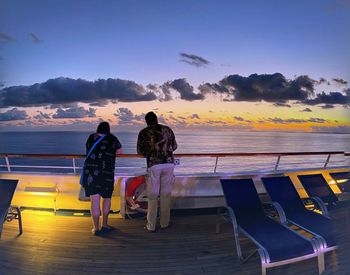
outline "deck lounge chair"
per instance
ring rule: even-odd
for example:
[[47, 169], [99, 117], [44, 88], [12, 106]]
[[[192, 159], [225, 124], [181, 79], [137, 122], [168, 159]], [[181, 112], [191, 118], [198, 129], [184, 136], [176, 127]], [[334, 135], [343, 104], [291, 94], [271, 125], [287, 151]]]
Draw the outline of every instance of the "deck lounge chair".
[[[265, 215], [262, 205], [252, 179], [222, 179], [221, 182], [225, 198], [227, 203], [227, 207], [233, 227], [236, 247], [239, 260], [245, 262], [258, 251], [261, 260], [262, 274], [266, 274], [266, 269], [315, 257], [318, 257], [318, 266], [320, 275], [324, 270], [324, 255], [321, 251], [319, 244], [314, 240], [308, 239]], [[243, 234], [251, 240], [259, 248], [247, 257], [243, 258], [239, 240], [239, 233]]]
[[16, 188], [18, 183], [18, 180], [3, 179], [0, 179], [0, 241], [4, 222], [7, 221], [11, 221], [15, 219], [19, 220], [18, 221], [19, 227], [19, 234], [22, 234], [22, 223], [20, 210], [19, 208], [15, 206], [11, 206], [11, 202]]
[[283, 209], [285, 217], [282, 222], [287, 221], [310, 233], [318, 239], [322, 244], [324, 252], [336, 249], [336, 242], [334, 225], [332, 220], [328, 217], [310, 210], [306, 209], [300, 197], [291, 180], [288, 176], [280, 176], [278, 177], [269, 177], [261, 178], [268, 194], [273, 202], [277, 202]]
[[350, 193], [350, 172], [338, 172], [334, 173], [330, 173], [330, 175], [335, 181], [340, 190], [345, 193]]
[[312, 174], [310, 175], [298, 175], [298, 177], [306, 192], [309, 196], [311, 198], [320, 199], [327, 205], [329, 209], [331, 209], [337, 205], [339, 201], [338, 197], [334, 194], [333, 190], [330, 187], [327, 182], [324, 178], [322, 174]]

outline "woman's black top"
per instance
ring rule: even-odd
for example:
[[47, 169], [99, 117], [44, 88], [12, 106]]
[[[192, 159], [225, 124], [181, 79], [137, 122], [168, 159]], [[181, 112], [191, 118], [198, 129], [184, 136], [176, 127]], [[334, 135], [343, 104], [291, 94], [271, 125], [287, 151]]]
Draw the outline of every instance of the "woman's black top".
[[[93, 187], [98, 186], [104, 188], [113, 189], [114, 183], [114, 174], [115, 166], [116, 150], [120, 149], [121, 145], [117, 137], [112, 134], [107, 134], [95, 147], [89, 157], [85, 161], [85, 177], [86, 181], [83, 186]], [[101, 137], [96, 133], [90, 135], [86, 143], [86, 153], [87, 155], [91, 148], [94, 144], [94, 143]]]

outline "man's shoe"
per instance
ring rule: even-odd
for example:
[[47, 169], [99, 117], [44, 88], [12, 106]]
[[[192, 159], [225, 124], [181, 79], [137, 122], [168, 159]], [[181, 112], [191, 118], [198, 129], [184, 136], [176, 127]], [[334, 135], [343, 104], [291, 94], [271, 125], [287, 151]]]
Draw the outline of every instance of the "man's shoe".
[[143, 227], [146, 232], [150, 233], [154, 233], [157, 231], [155, 230], [150, 230], [146, 227], [148, 226], [145, 226]]
[[173, 226], [173, 222], [169, 222], [169, 224], [165, 227], [160, 227], [161, 230], [164, 230], [169, 228]]

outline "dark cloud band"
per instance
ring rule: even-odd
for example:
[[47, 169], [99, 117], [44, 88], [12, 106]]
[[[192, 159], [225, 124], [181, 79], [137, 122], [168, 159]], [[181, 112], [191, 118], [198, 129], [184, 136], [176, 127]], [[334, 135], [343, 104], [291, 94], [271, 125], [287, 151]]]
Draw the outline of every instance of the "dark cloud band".
[[281, 73], [277, 73], [273, 74], [253, 74], [247, 77], [244, 77], [236, 74], [227, 76], [218, 83], [211, 84], [209, 83], [202, 85], [198, 88], [204, 93], [210, 93], [210, 92], [223, 95], [226, 101], [247, 101], [254, 102], [263, 101], [280, 103], [284, 103], [290, 100], [305, 100], [314, 94], [314, 88], [315, 80], [310, 79], [308, 76], [300, 76], [292, 80], [287, 80]]
[[[241, 76], [236, 74], [228, 76], [216, 83], [206, 83], [201, 85], [196, 89], [184, 78], [177, 79], [168, 81], [160, 85], [156, 84], [150, 84], [145, 87], [133, 81], [118, 79], [99, 79], [95, 81], [89, 81], [81, 79], [74, 79], [61, 77], [49, 80], [29, 86], [16, 86], [1, 88], [0, 93], [0, 108], [41, 106], [55, 108], [76, 108], [78, 102], [87, 103], [91, 106], [100, 107], [106, 106], [110, 102], [136, 102], [157, 100], [162, 101], [168, 101], [178, 98], [188, 101], [204, 100], [207, 95], [219, 95], [223, 101], [269, 102], [278, 107], [291, 107], [291, 104], [296, 103], [307, 105], [318, 105], [324, 108], [330, 108], [340, 105], [347, 107], [350, 103], [350, 89], [346, 87], [342, 92], [315, 93], [315, 86], [328, 80], [314, 80], [305, 75], [298, 76], [290, 80], [278, 72], [273, 74], [253, 74], [247, 77]], [[337, 79], [345, 86], [346, 81]]]
[[75, 102], [79, 102], [92, 103], [96, 105], [101, 105], [105, 104], [110, 100], [114, 100], [122, 102], [127, 102], [150, 101], [157, 99], [157, 96], [152, 92], [147, 92], [143, 86], [129, 80], [113, 79], [101, 79], [94, 81], [89, 81], [81, 79], [61, 78], [51, 79], [43, 83], [39, 83], [29, 86], [13, 86], [0, 90], [0, 108], [15, 106], [19, 107], [44, 106], [54, 104], [67, 104]]

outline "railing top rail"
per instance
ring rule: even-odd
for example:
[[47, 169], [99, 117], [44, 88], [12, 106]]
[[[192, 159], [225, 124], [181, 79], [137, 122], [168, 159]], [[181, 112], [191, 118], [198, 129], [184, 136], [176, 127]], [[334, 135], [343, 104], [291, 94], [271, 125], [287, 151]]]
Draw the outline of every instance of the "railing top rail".
[[[175, 154], [175, 157], [237, 157], [242, 156], [240, 157], [251, 156], [290, 156], [313, 155], [342, 155], [349, 156], [350, 153], [342, 151], [325, 151], [323, 152], [263, 152], [241, 153], [193, 153], [179, 154]], [[72, 158], [85, 158], [85, 155], [79, 154], [29, 154], [7, 153], [0, 153], [0, 157], [4, 157], [27, 158], [67, 158], [71, 159]], [[119, 154], [117, 158], [143, 158], [143, 156], [138, 154]]]

